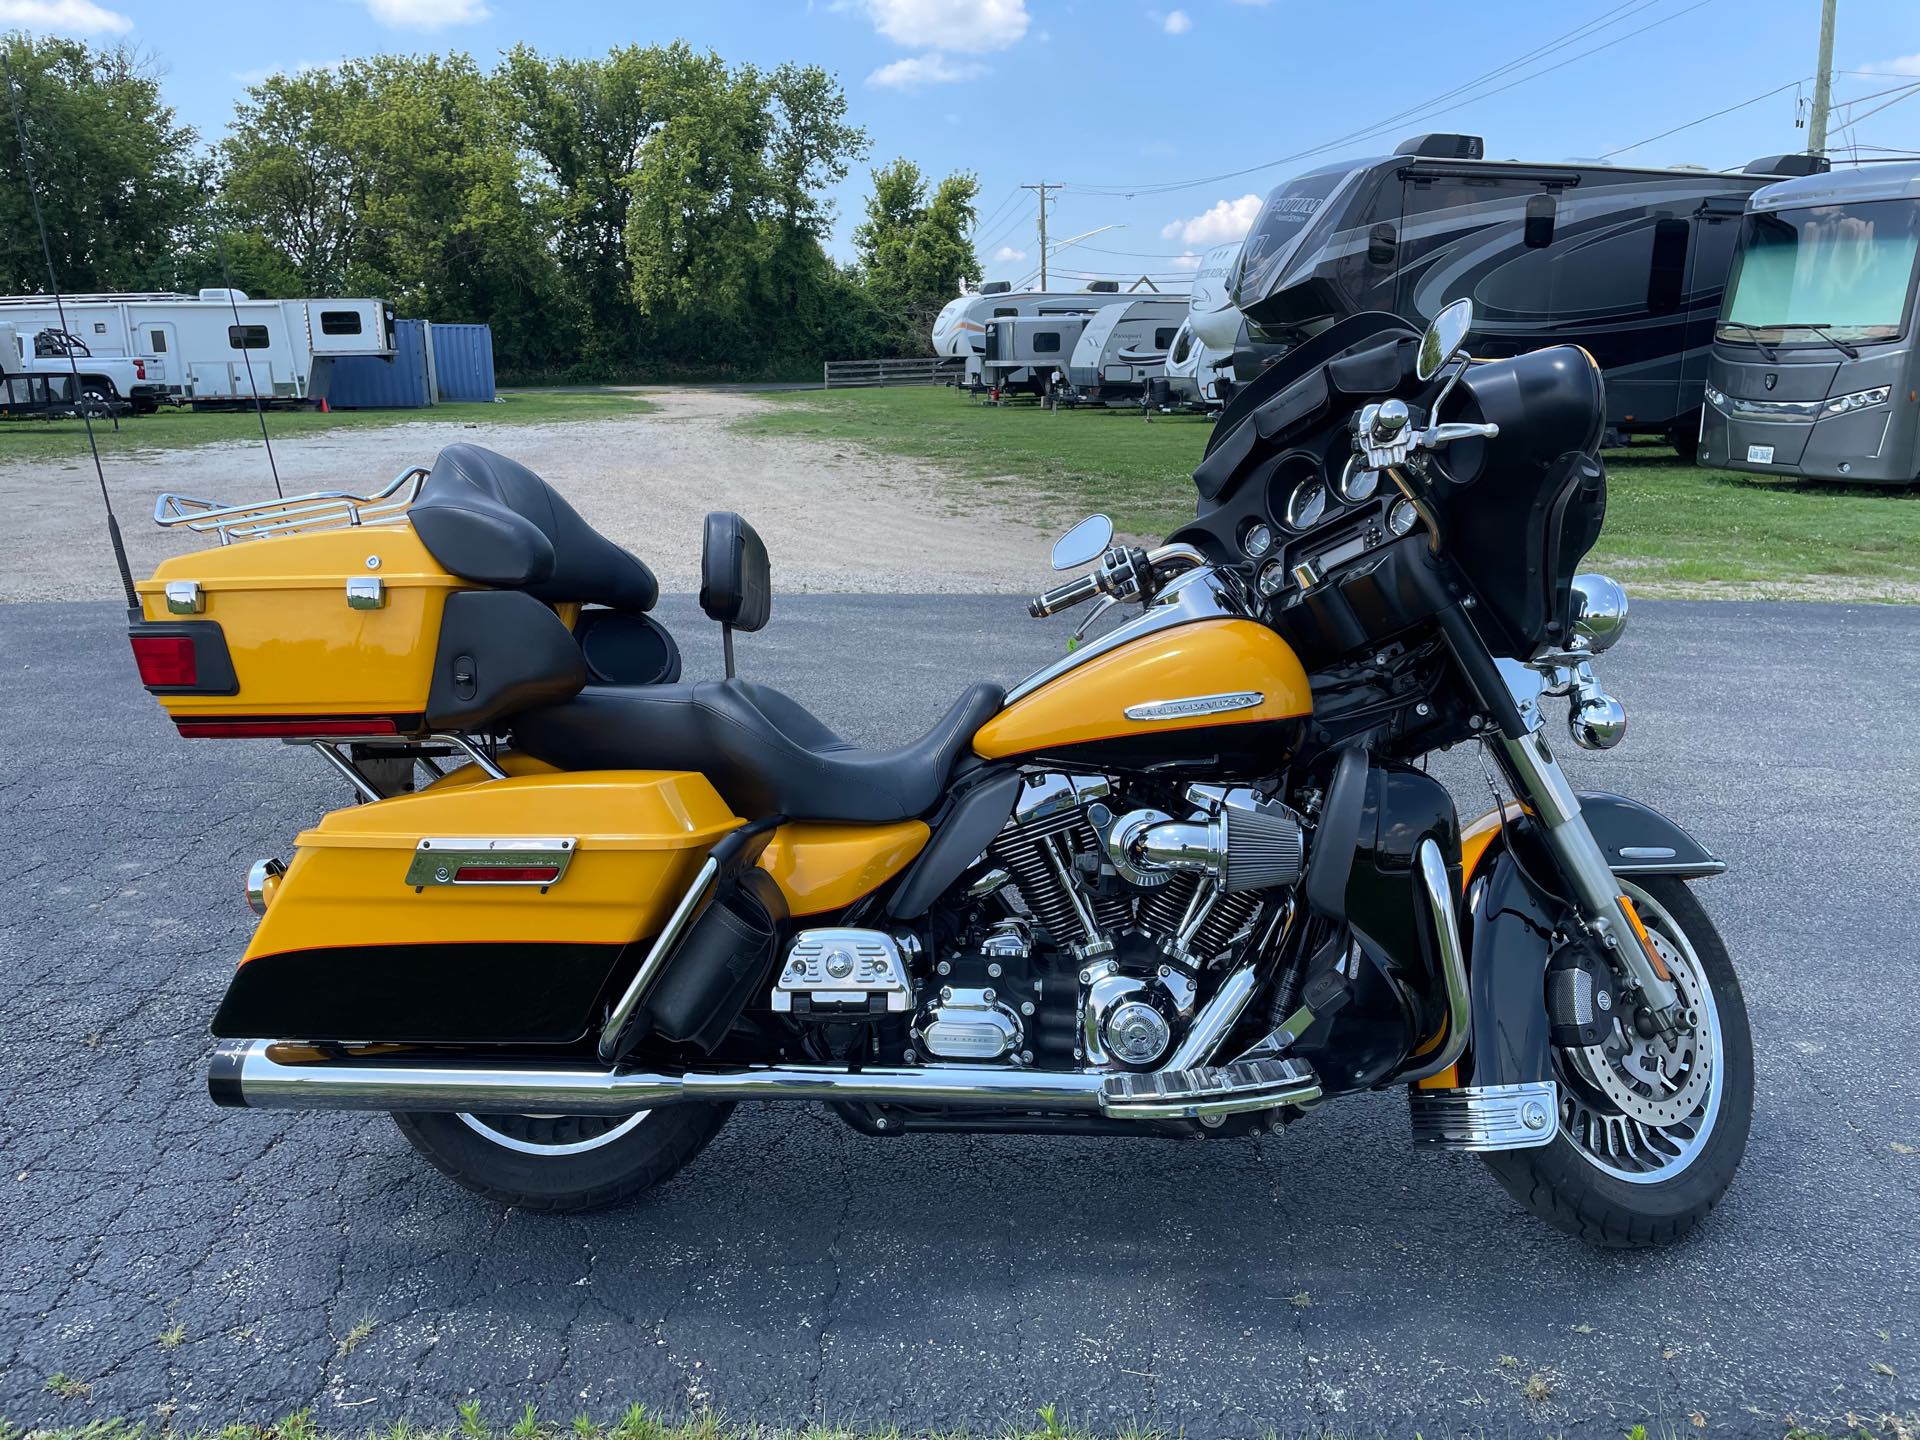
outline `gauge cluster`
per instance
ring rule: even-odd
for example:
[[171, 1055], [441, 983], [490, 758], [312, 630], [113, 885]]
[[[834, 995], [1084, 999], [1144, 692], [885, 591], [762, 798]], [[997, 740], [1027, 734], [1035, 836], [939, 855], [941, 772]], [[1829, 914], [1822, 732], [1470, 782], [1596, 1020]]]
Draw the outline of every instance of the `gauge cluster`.
[[1287, 590], [1313, 583], [1334, 567], [1415, 529], [1420, 515], [1382, 472], [1367, 467], [1363, 456], [1347, 453], [1344, 434], [1329, 454], [1304, 447], [1286, 451], [1265, 466], [1258, 483], [1245, 487], [1234, 532], [1238, 558], [1252, 570], [1258, 594], [1270, 601], [1278, 601]]

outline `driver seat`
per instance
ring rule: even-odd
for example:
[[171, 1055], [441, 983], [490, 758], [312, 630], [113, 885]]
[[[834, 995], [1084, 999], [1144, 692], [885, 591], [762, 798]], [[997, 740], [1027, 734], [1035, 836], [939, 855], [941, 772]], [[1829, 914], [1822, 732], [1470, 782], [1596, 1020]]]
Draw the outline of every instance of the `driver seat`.
[[770, 572], [764, 545], [740, 516], [724, 511], [708, 516], [700, 600], [703, 610], [728, 630], [728, 679], [637, 687], [588, 686], [572, 699], [518, 716], [513, 723], [515, 748], [563, 769], [684, 769], [704, 773], [735, 813], [750, 821], [774, 814], [804, 820], [881, 823], [914, 818], [932, 808], [976, 731], [1002, 706], [1003, 687], [985, 682], [971, 687], [925, 735], [896, 751], [865, 751], [842, 739], [795, 700], [772, 687], [747, 682], [732, 675], [731, 630], [759, 630], [770, 616]]

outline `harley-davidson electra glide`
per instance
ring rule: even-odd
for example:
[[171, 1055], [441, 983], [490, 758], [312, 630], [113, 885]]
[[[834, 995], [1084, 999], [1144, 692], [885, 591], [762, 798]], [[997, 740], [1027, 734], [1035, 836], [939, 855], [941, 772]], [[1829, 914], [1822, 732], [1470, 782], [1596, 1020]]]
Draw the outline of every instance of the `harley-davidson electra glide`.
[[[1541, 698], [1566, 696], [1573, 742], [1601, 750], [1623, 738], [1626, 717], [1592, 671], [1627, 619], [1619, 586], [1575, 571], [1603, 521], [1602, 376], [1577, 347], [1475, 362], [1464, 301], [1419, 335], [1390, 315], [1356, 315], [1301, 345], [1233, 400], [1196, 470], [1197, 518], [1151, 550], [1115, 544], [1102, 516], [1074, 528], [1055, 549], [1058, 568], [1092, 568], [1032, 602], [1037, 617], [1093, 601], [1105, 627], [1011, 690], [975, 684], [926, 735], [893, 752], [855, 749], [785, 694], [734, 676], [732, 633], [760, 629], [771, 612], [767, 553], [738, 515], [708, 517], [700, 603], [724, 628], [728, 678], [684, 683], [672, 638], [650, 618], [655, 579], [523, 466], [463, 444], [369, 497], [330, 492], [248, 507], [163, 496], [155, 518], [223, 542], [167, 561], [140, 589], [131, 638], [143, 679], [185, 736], [275, 737], [312, 747], [358, 792], [248, 878], [258, 925], [213, 1023], [212, 1099], [228, 1107], [385, 1110], [433, 1165], [482, 1194], [537, 1209], [578, 1209], [632, 1198], [695, 1157], [739, 1100], [823, 1102], [871, 1136], [952, 1130], [1221, 1139], [1274, 1130], [1350, 1093], [1404, 1086], [1415, 1145], [1478, 1153], [1521, 1205], [1595, 1244], [1644, 1247], [1685, 1233], [1725, 1192], [1744, 1151], [1754, 1092], [1749, 1022], [1731, 960], [1687, 883], [1725, 866], [1676, 824], [1633, 800], [1573, 790], [1548, 747]], [[1462, 741], [1481, 744], [1516, 799], [1466, 824], [1421, 757]]]

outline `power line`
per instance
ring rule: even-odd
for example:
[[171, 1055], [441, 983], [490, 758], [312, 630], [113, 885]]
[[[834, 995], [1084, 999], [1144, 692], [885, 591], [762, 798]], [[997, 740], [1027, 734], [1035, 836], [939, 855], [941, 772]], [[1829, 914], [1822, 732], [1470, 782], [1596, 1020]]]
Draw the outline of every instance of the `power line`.
[[1607, 41], [1486, 91], [1478, 88], [1645, 12], [1664, 0], [1632, 0], [1463, 83], [1362, 128], [1261, 164], [1184, 181], [1133, 185], [1074, 185], [1077, 191], [1112, 195], [1161, 194], [1215, 184], [1302, 160], [1378, 134], [1416, 119], [1428, 118], [1501, 93], [1598, 54], [1703, 7], [1713, 0], [1695, 0], [1694, 4]]
[[1605, 160], [1707, 122], [1738, 110], [1805, 83], [1806, 77], [1799, 77], [1749, 98], [1684, 123], [1639, 141], [1601, 153], [1598, 158]]
[[1040, 289], [1044, 292], [1047, 288], [1048, 249], [1047, 236], [1047, 205], [1049, 192], [1063, 189], [1063, 185], [1057, 182], [1051, 184], [1044, 182], [1024, 184], [1020, 188], [1034, 191], [1038, 197], [1038, 228]]

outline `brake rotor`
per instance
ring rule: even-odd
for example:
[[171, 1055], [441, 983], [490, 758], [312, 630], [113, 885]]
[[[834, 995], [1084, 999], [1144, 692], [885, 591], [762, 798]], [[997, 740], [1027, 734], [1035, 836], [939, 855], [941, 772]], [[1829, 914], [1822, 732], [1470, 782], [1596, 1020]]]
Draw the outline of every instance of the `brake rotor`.
[[1596, 1045], [1566, 1051], [1592, 1086], [1623, 1114], [1646, 1125], [1663, 1128], [1682, 1122], [1699, 1110], [1712, 1081], [1709, 1046], [1701, 1028], [1708, 1008], [1702, 1005], [1703, 981], [1676, 947], [1662, 935], [1649, 929], [1650, 937], [1665, 962], [1683, 1009], [1699, 1018], [1693, 1029], [1670, 1039], [1657, 1033], [1643, 1035], [1634, 1015], [1617, 1014], [1612, 1032]]

